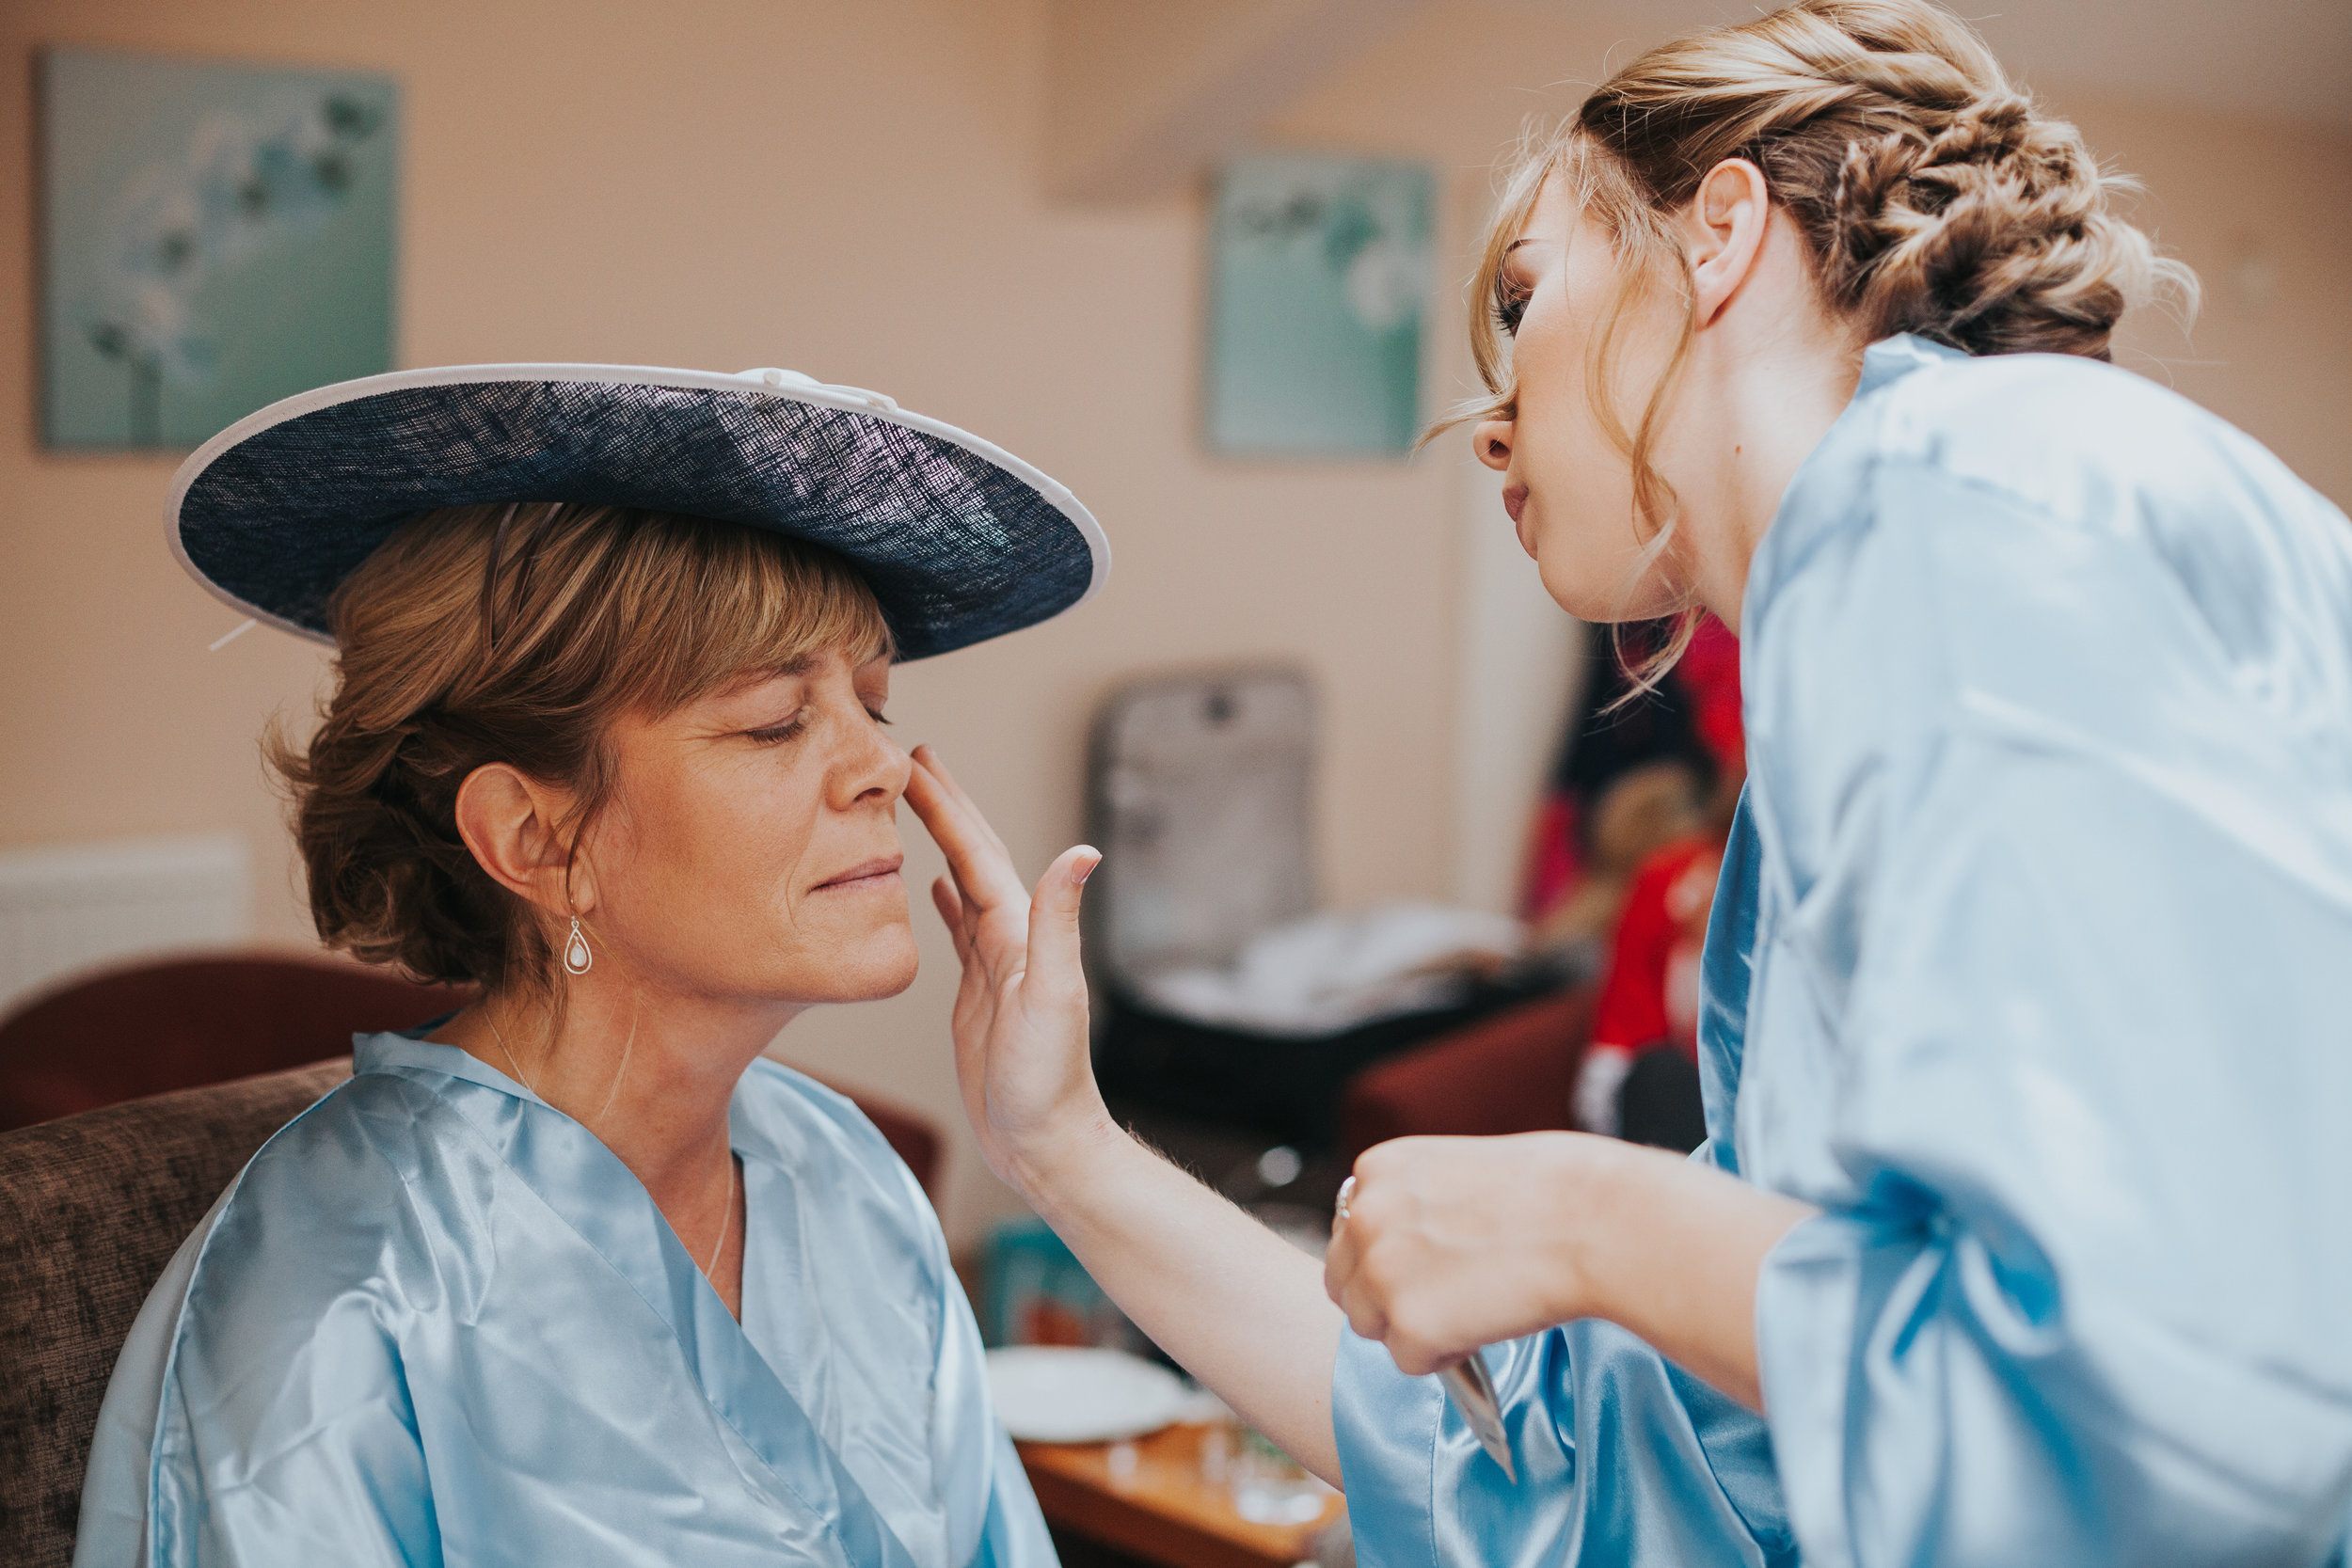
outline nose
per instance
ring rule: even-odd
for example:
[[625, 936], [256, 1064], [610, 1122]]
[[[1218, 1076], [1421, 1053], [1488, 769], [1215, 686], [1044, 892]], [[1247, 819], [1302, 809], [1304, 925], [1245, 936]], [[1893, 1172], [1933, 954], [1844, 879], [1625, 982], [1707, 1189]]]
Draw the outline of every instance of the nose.
[[893, 809], [906, 788], [913, 768], [912, 757], [860, 709], [851, 740], [832, 772], [832, 790], [836, 809], [846, 810], [872, 806]]
[[1498, 472], [1507, 471], [1511, 461], [1512, 420], [1500, 419], [1481, 420], [1473, 428], [1471, 438], [1474, 451], [1484, 465]]

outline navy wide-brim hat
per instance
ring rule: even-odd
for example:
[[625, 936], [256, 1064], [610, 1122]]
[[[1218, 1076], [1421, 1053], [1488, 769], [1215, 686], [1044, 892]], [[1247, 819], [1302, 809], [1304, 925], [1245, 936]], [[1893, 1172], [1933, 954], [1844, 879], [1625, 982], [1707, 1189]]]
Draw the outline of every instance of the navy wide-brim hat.
[[331, 643], [326, 605], [335, 588], [403, 523], [427, 509], [475, 503], [564, 502], [637, 507], [732, 521], [819, 544], [851, 562], [873, 590], [903, 660], [936, 655], [1047, 620], [1090, 596], [1107, 577], [1110, 553], [1099, 525], [1064, 487], [1025, 462], [948, 424], [903, 412], [886, 396], [773, 369], [732, 374], [636, 367], [560, 364], [462, 366], [400, 372], [328, 386], [276, 403], [231, 426], [193, 453], [175, 475], [166, 515], [173, 553], [213, 593], [262, 621]]

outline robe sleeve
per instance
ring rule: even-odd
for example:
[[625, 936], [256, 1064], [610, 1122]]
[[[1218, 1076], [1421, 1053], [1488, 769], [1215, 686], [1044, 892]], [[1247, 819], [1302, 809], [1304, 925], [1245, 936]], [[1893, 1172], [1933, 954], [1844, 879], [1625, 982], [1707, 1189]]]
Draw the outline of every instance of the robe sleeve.
[[[1701, 1563], [1780, 1568], [1797, 1561], [1765, 1423], [1615, 1325], [1588, 1320], [1486, 1350], [1520, 1479], [1515, 1485], [1483, 1451], [1434, 1378], [1402, 1375], [1384, 1347], [1343, 1331], [1334, 1379], [1333, 1415], [1358, 1557], [1369, 1568], [1485, 1563], [1567, 1568], [1579, 1563], [1659, 1568]], [[1759, 880], [1757, 839], [1744, 803], [1725, 847], [1706, 949], [1699, 1037], [1709, 1138], [1691, 1158], [1737, 1177], [1732, 1118], [1742, 1054]]]
[[185, 1345], [168, 1381], [154, 1455], [150, 1560], [158, 1568], [222, 1562], [247, 1565], [336, 1564], [413, 1568], [442, 1562], [441, 1547], [421, 1441], [396, 1347], [360, 1309], [322, 1323], [265, 1390], [224, 1385], [194, 1366]]
[[[321, 1289], [312, 1271], [289, 1264], [339, 1244], [330, 1221], [299, 1206], [237, 1203], [252, 1175], [250, 1166], [183, 1245], [150, 1295], [122, 1348], [100, 1414], [85, 1483], [73, 1568], [183, 1568], [222, 1563], [249, 1568], [295, 1568], [321, 1563], [417, 1568], [443, 1560], [433, 1499], [402, 1356], [389, 1322], [403, 1308], [373, 1291]], [[256, 1266], [208, 1269], [226, 1248]]]
[[2352, 1502], [2352, 805], [2336, 713], [2304, 708], [2283, 628], [2198, 602], [2230, 587], [2218, 567], [2186, 583], [2130, 529], [2087, 527], [1917, 472], [1889, 494], [1913, 523], [1774, 605], [1797, 656], [1768, 671], [1765, 700], [1806, 712], [1807, 756], [1761, 781], [1794, 878], [1770, 984], [1800, 986], [1830, 1055], [1817, 1066], [1836, 1195], [1766, 1260], [1756, 1315], [1759, 1369], [1788, 1509], [1809, 1565], [2337, 1562]]
[[178, 1333], [204, 1231], [199, 1230], [151, 1298], [125, 1347], [104, 1402], [85, 1489], [74, 1568], [174, 1568], [193, 1564], [297, 1565], [326, 1562], [407, 1568], [442, 1561], [422, 1452], [396, 1348], [361, 1304], [329, 1318], [265, 1378], [215, 1376], [221, 1357]]

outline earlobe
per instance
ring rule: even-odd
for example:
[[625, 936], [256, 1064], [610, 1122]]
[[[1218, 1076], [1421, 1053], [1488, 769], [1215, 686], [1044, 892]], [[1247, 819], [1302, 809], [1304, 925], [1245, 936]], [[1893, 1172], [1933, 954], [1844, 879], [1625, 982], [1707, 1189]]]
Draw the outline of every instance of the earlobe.
[[578, 916], [594, 912], [598, 901], [597, 890], [593, 864], [583, 847], [576, 847], [575, 851], [566, 852], [561, 871], [561, 889], [567, 913]]

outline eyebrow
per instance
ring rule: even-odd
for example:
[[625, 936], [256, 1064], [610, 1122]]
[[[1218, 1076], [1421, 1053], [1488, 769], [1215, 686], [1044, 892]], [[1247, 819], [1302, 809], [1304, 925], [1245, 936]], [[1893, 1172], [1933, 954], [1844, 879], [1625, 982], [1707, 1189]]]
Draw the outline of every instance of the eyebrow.
[[1514, 241], [1506, 249], [1504, 253], [1507, 256], [1521, 246], [1535, 242], [1536, 236], [1525, 236]]
[[713, 695], [723, 701], [774, 680], [795, 678], [806, 675], [818, 661], [814, 655], [804, 656], [774, 665], [754, 667], [743, 671], [716, 689]]

